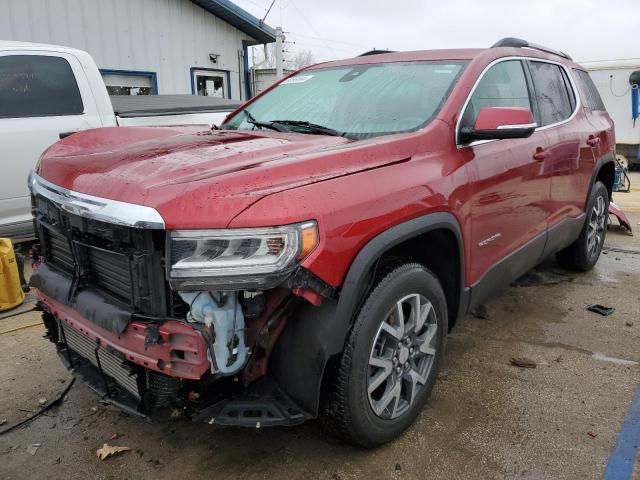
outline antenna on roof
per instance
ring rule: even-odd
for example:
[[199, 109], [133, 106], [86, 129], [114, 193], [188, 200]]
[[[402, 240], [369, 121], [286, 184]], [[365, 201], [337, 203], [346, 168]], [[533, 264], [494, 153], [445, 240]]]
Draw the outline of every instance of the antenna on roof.
[[527, 41], [522, 39], [511, 37], [507, 37], [500, 40], [494, 44], [491, 48], [505, 47], [522, 48], [529, 48], [541, 51], [562, 57], [569, 60], [573, 59], [567, 54], [561, 51], [556, 50], [533, 43]]

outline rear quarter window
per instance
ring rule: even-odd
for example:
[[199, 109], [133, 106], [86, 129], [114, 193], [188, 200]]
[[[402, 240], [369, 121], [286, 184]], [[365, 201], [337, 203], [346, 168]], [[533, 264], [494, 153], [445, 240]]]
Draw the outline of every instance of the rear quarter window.
[[577, 79], [577, 82], [582, 93], [582, 98], [584, 99], [584, 103], [587, 108], [594, 111], [607, 111], [596, 87], [588, 72], [574, 69], [574, 72]]
[[36, 55], [14, 55], [0, 57], [0, 118], [17, 118], [47, 116], [61, 116], [82, 114], [84, 109], [80, 92], [71, 67], [67, 60], [59, 57]]
[[530, 70], [534, 85], [535, 95], [539, 109], [540, 125], [545, 126], [561, 122], [567, 119], [572, 115], [575, 105], [575, 96], [563, 70], [559, 65], [550, 63], [535, 61], [530, 61]]

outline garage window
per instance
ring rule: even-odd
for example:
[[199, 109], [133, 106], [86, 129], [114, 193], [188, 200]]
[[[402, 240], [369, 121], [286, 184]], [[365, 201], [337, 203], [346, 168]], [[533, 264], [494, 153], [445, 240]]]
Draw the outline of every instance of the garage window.
[[156, 74], [153, 72], [125, 71], [113, 70], [100, 70], [109, 95], [157, 95]]
[[221, 98], [230, 98], [229, 95], [228, 72], [224, 71], [201, 69], [192, 69], [193, 94], [200, 96], [205, 96]]
[[31, 55], [14, 55], [0, 57], [0, 118], [16, 118], [50, 116], [61, 116], [82, 114], [84, 110], [82, 98], [71, 67], [66, 59], [53, 56]]

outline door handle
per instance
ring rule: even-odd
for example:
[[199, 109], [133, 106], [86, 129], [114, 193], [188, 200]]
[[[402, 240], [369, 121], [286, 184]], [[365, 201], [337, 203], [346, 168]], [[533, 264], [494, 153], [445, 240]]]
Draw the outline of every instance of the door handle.
[[543, 149], [542, 147], [538, 147], [535, 152], [533, 156], [534, 159], [538, 161], [542, 161], [546, 159], [548, 156], [548, 152]]
[[587, 144], [592, 147], [594, 147], [599, 144], [600, 140], [600, 138], [596, 136], [592, 135], [590, 135], [587, 141]]

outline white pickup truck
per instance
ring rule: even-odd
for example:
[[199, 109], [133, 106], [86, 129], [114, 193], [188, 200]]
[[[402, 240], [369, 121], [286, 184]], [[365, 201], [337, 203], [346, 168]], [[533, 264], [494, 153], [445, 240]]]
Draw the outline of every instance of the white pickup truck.
[[104, 127], [202, 124], [219, 125], [229, 113], [239, 107], [242, 102], [208, 97], [197, 97], [188, 95], [122, 96], [110, 97], [97, 66], [88, 52], [60, 46], [6, 41], [0, 41], [0, 236], [19, 241], [33, 237], [27, 177], [44, 150], [61, 138], [81, 130]]

